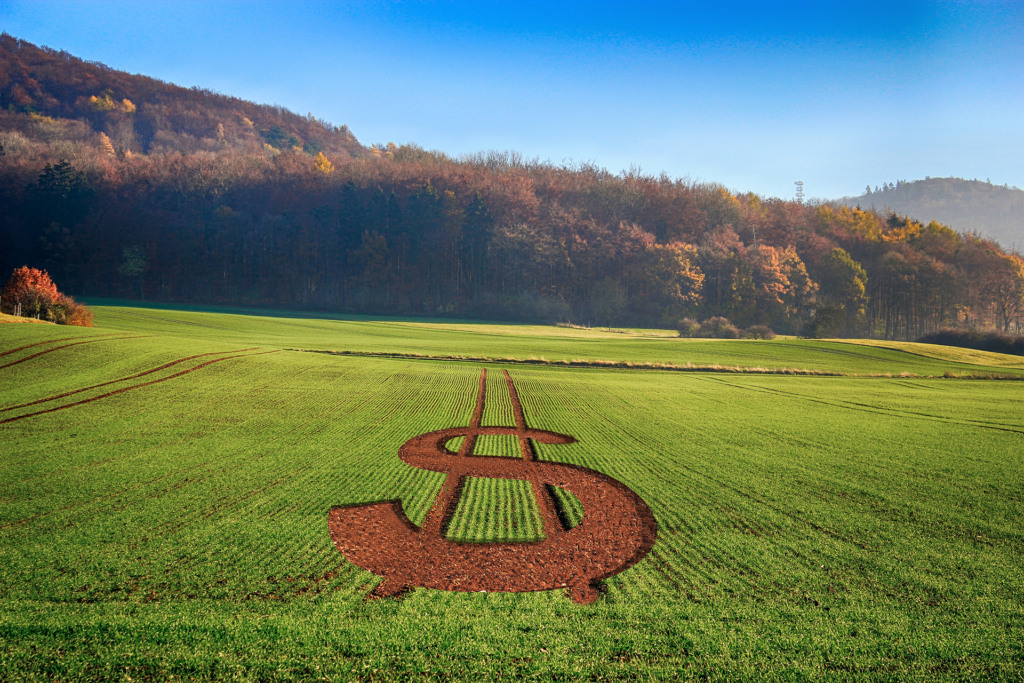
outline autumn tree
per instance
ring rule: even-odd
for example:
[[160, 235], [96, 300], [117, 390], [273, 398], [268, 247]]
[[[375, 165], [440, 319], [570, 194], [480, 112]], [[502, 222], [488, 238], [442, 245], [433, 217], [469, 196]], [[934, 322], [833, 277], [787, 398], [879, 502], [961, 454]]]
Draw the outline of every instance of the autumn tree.
[[320, 150], [314, 160], [313, 163], [314, 169], [325, 175], [332, 173], [334, 170], [334, 165]]
[[1009, 332], [1013, 324], [1019, 331], [1024, 310], [1024, 259], [1015, 254], [999, 254], [995, 256], [992, 270], [986, 275], [984, 287], [985, 294], [992, 303], [995, 315], [995, 325], [1004, 332]]
[[736, 301], [734, 294], [739, 261], [747, 250], [731, 225], [725, 225], [705, 234], [697, 250], [697, 264], [705, 276], [703, 289], [702, 310], [707, 317], [729, 314]]
[[691, 311], [699, 299], [705, 276], [695, 264], [697, 254], [695, 248], [690, 245], [677, 243], [668, 245], [653, 244], [643, 252], [635, 262], [627, 281], [630, 287], [630, 299], [635, 313], [642, 313], [645, 320], [653, 320], [670, 325]]
[[116, 156], [116, 151], [110, 139], [106, 134], [101, 132], [99, 136], [99, 144], [100, 148], [105, 155], [112, 157]]
[[30, 317], [36, 317], [47, 310], [61, 296], [57, 288], [46, 271], [24, 266], [15, 269], [0, 295], [4, 311], [12, 314], [19, 309], [22, 315]]
[[56, 323], [84, 326], [92, 326], [92, 313], [69, 297], [60, 293], [46, 271], [23, 266], [15, 269], [0, 295], [0, 309], [7, 313], [49, 320]]
[[797, 323], [805, 319], [810, 306], [819, 289], [819, 285], [810, 276], [806, 266], [795, 247], [790, 246], [783, 250], [780, 256], [780, 267], [789, 285], [788, 289], [783, 293], [783, 303], [784, 307], [782, 318], [786, 323], [796, 331]]

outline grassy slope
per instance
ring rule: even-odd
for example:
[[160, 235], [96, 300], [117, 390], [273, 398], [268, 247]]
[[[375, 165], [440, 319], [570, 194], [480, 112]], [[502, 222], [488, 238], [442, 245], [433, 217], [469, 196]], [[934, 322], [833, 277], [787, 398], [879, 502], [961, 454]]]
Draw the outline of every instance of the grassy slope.
[[9, 323], [25, 323], [48, 324], [53, 324], [48, 321], [39, 320], [32, 318], [11, 315], [3, 313], [0, 313], [0, 324]]
[[561, 360], [597, 360], [748, 367], [791, 368], [848, 373], [909, 373], [938, 376], [948, 372], [963, 374], [994, 371], [1024, 376], [1024, 358], [941, 347], [945, 351], [928, 356], [913, 349], [860, 346], [842, 342], [780, 339], [769, 342], [745, 340], [700, 340], [663, 337], [663, 332], [653, 331], [648, 335], [542, 326], [485, 324], [472, 325], [383, 320], [303, 319], [214, 313], [201, 311], [165, 311], [119, 307], [96, 307], [97, 324], [138, 333], [201, 338], [247, 345], [258, 344], [278, 348], [285, 348], [503, 358]]
[[[639, 565], [608, 581], [605, 597], [583, 608], [557, 593], [470, 595], [418, 590], [401, 601], [363, 601], [377, 577], [343, 562], [325, 531], [330, 506], [398, 497], [416, 521], [426, 514], [441, 476], [408, 468], [395, 457], [400, 444], [414, 434], [469, 422], [480, 365], [283, 353], [226, 359], [180, 377], [63, 410], [0, 425], [0, 677], [246, 677], [250, 678], [445, 676], [764, 677], [1020, 678], [1024, 552], [1021, 384], [1013, 382], [755, 376], [513, 367], [530, 425], [574, 434], [579, 444], [542, 447], [541, 457], [594, 467], [626, 483], [646, 500], [659, 520], [659, 543]], [[100, 309], [95, 330], [14, 324], [0, 329], [0, 352], [46, 339], [73, 338], [0, 357], [0, 366], [52, 347], [84, 341], [0, 370], [0, 409], [145, 371], [186, 356], [266, 346], [429, 348], [484, 355], [495, 348], [545, 347], [558, 352], [657, 358], [680, 347], [720, 358], [741, 344], [610, 338], [583, 331], [494, 326], [446, 333], [441, 325], [347, 323]], [[759, 365], [802, 359], [793, 348], [861, 370], [900, 368], [894, 358], [923, 358], [891, 350], [799, 343], [749, 343]], [[1, 420], [171, 375], [190, 363], [35, 406], [0, 412]], [[475, 538], [494, 533], [493, 517], [465, 514], [456, 535]], [[485, 423], [507, 423], [511, 411], [492, 380]], [[937, 374], [960, 356], [954, 349], [947, 358], [919, 361]]]

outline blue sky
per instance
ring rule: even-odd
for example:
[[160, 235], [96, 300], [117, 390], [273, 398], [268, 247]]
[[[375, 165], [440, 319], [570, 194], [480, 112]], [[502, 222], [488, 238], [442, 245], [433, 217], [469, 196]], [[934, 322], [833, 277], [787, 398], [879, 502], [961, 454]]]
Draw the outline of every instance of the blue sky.
[[792, 198], [795, 180], [803, 180], [808, 198], [851, 195], [887, 181], [954, 175], [1024, 188], [1024, 2], [718, 2], [443, 2], [253, 2], [2, 0], [0, 31], [123, 70], [283, 107], [348, 126], [362, 143], [409, 142], [456, 156], [495, 148], [558, 163], [593, 163], [615, 173], [628, 169], [723, 184], [733, 190]]

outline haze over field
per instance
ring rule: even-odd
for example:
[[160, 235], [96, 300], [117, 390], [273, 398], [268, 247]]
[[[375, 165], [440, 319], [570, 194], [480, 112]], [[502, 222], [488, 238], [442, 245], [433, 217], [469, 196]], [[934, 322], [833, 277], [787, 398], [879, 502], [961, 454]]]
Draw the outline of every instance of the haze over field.
[[335, 3], [68, 2], [9, 0], [0, 7], [0, 31], [130, 72], [282, 106], [351, 127], [363, 143], [410, 142], [453, 155], [508, 148], [542, 160], [591, 162], [614, 173], [631, 168], [718, 183], [737, 191], [791, 199], [795, 180], [804, 180], [808, 197], [849, 197], [882, 178], [966, 177], [1023, 187], [1024, 132], [1018, 124], [1024, 93], [1019, 86], [1024, 10], [1019, 3], [868, 2], [864, 3], [581, 3]]

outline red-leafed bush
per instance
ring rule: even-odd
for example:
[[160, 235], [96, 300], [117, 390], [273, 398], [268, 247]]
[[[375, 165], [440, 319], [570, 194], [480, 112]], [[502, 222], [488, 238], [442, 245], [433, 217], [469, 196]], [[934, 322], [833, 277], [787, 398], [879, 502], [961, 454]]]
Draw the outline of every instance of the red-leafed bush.
[[23, 266], [15, 269], [0, 295], [0, 310], [7, 313], [48, 320], [56, 323], [83, 326], [92, 326], [92, 312], [68, 296], [61, 294], [46, 271]]

